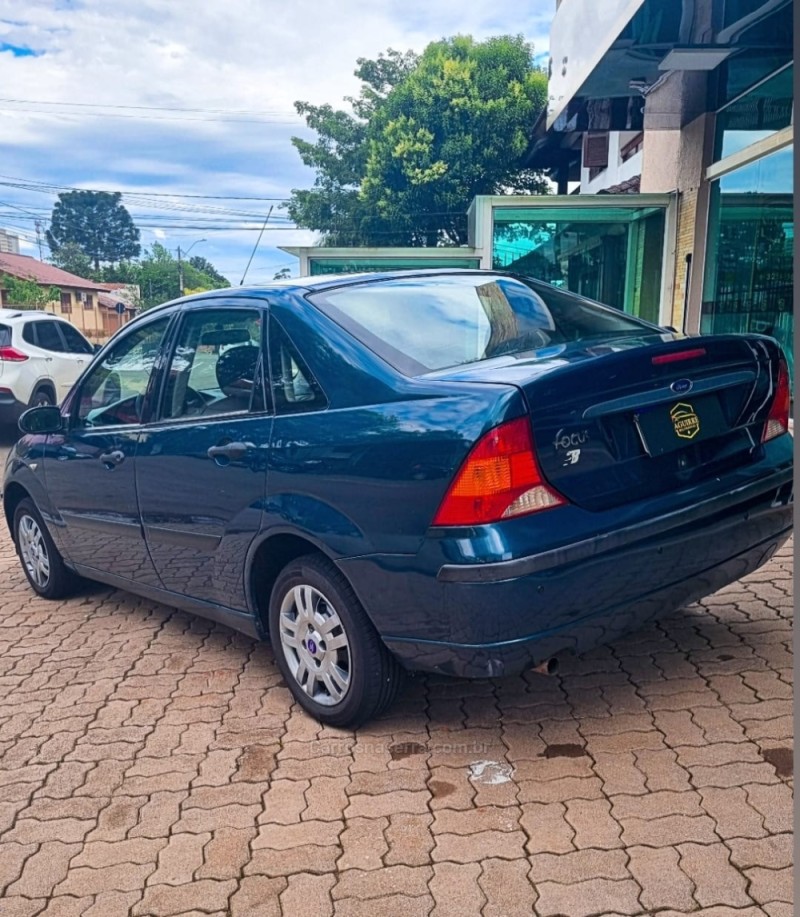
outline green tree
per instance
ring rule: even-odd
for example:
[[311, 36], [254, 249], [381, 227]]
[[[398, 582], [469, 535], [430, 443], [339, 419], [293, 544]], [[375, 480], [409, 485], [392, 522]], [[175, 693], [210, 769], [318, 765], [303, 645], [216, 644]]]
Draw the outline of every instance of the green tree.
[[291, 277], [291, 273], [290, 268], [284, 267], [279, 270], [273, 275], [273, 280], [278, 280], [287, 279]]
[[[180, 293], [180, 281], [178, 261], [171, 251], [158, 242], [154, 242], [138, 261], [127, 261], [105, 268], [102, 272], [103, 281], [138, 285], [140, 289], [141, 305], [145, 309], [178, 297]], [[210, 290], [231, 285], [206, 259], [200, 259], [207, 270], [199, 270], [195, 263], [195, 258], [183, 263], [184, 290]]]
[[59, 247], [57, 251], [52, 255], [51, 260], [54, 265], [81, 278], [90, 278], [94, 271], [91, 259], [76, 242], [67, 242]]
[[202, 256], [193, 256], [188, 260], [187, 264], [210, 280], [215, 285], [210, 288], [223, 288], [231, 286], [230, 281], [225, 277], [219, 273], [212, 263]]
[[313, 189], [293, 192], [287, 209], [298, 225], [323, 232], [325, 245], [459, 245], [467, 242], [466, 209], [477, 194], [546, 193], [549, 187], [541, 175], [525, 168], [524, 161], [536, 119], [547, 103], [547, 75], [533, 64], [532, 48], [522, 37], [502, 36], [479, 42], [468, 36], [458, 36], [430, 44], [420, 56], [389, 51], [376, 61], [359, 60], [356, 75], [363, 81], [358, 99], [351, 99], [353, 114], [296, 102], [296, 107], [319, 137], [315, 144], [293, 138], [304, 163], [318, 172]]
[[6, 290], [6, 300], [8, 304], [23, 309], [42, 309], [50, 303], [58, 301], [60, 297], [60, 289], [53, 286], [45, 287], [38, 284], [34, 281], [17, 278], [9, 275], [0, 275], [0, 285]]
[[140, 254], [139, 232], [127, 210], [121, 202], [121, 194], [91, 191], [71, 191], [60, 193], [51, 216], [51, 224], [46, 234], [48, 244], [56, 257], [61, 247], [69, 243], [75, 243], [84, 254], [90, 258], [97, 272], [102, 262], [113, 263], [136, 257]]

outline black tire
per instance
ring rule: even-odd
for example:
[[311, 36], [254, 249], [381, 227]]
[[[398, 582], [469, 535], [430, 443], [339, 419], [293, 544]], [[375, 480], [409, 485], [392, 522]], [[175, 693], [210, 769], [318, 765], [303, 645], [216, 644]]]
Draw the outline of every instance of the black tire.
[[[288, 564], [279, 575], [273, 587], [269, 605], [269, 632], [277, 664], [288, 686], [298, 703], [317, 720], [325, 724], [341, 727], [355, 727], [377, 716], [393, 702], [402, 684], [403, 670], [385, 647], [347, 580], [330, 561], [320, 555], [310, 554], [296, 559]], [[309, 587], [318, 616], [314, 620], [324, 619], [327, 631], [307, 630], [306, 620], [297, 604], [297, 587]], [[338, 698], [319, 682], [331, 669], [332, 664], [338, 671], [337, 679], [347, 672], [347, 685]], [[291, 626], [297, 626], [298, 643], [303, 636], [302, 646], [288, 646], [283, 639], [291, 640]], [[325, 640], [341, 642], [343, 634], [346, 646], [333, 648], [326, 647]], [[308, 673], [303, 688], [303, 671]]]
[[[79, 577], [65, 565], [33, 501], [29, 498], [24, 498], [16, 507], [13, 519], [13, 531], [14, 541], [23, 570], [29, 583], [36, 593], [45, 598], [53, 600], [61, 599], [71, 594], [80, 582]], [[47, 565], [47, 576], [42, 575], [42, 567], [35, 563], [36, 554], [30, 554], [34, 538], [38, 543], [36, 550], [43, 554]]]
[[29, 402], [29, 407], [48, 406], [55, 405], [55, 400], [51, 391], [45, 387], [39, 387], [34, 392]]

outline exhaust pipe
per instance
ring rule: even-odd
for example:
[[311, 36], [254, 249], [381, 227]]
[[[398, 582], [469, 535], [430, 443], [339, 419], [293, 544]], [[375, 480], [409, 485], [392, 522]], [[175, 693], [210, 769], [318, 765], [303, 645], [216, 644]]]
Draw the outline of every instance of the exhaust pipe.
[[557, 657], [550, 657], [550, 658], [533, 667], [533, 671], [539, 674], [546, 675], [554, 675], [558, 672], [559, 664]]

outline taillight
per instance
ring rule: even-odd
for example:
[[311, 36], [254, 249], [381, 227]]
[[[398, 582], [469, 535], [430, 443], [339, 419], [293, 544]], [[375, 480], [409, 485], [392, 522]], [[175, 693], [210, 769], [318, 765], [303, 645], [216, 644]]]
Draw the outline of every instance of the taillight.
[[0, 361], [13, 362], [22, 362], [28, 360], [28, 355], [11, 346], [0, 346]]
[[522, 417], [502, 424], [486, 433], [471, 450], [450, 486], [433, 520], [434, 526], [486, 524], [555, 507], [566, 503], [565, 499], [544, 482], [535, 457], [529, 419]]
[[666, 353], [652, 357], [651, 362], [654, 365], [660, 365], [670, 363], [683, 361], [698, 358], [706, 354], [706, 348], [695, 348], [689, 350]]
[[790, 389], [788, 369], [785, 361], [780, 359], [775, 395], [768, 416], [762, 437], [762, 443], [788, 432], [790, 415]]

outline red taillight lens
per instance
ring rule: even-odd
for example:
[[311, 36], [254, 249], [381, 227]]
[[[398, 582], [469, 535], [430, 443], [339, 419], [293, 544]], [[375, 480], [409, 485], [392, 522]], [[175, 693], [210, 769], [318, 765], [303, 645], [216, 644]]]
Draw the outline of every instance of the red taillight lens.
[[0, 346], [0, 361], [13, 362], [22, 362], [28, 360], [28, 355], [10, 346]]
[[698, 358], [706, 354], [706, 348], [696, 348], [688, 350], [673, 352], [655, 356], [651, 359], [652, 365], [659, 365], [688, 360]]
[[485, 524], [562, 505], [567, 501], [544, 482], [535, 457], [529, 420], [524, 417], [504, 423], [485, 434], [471, 450], [450, 486], [433, 521], [434, 526]]
[[762, 437], [762, 443], [788, 432], [790, 415], [790, 389], [788, 369], [786, 361], [780, 360], [775, 395], [769, 413]]

